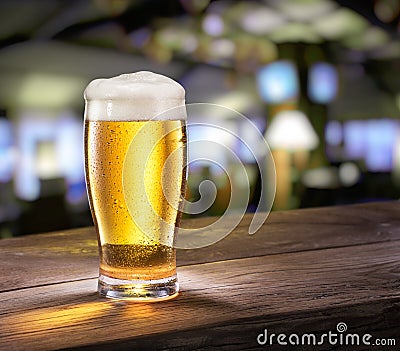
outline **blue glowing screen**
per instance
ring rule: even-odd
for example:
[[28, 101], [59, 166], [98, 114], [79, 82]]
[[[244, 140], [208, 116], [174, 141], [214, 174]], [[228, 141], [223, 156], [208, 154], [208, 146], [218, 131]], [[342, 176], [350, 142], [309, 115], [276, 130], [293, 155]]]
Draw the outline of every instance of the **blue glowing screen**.
[[257, 73], [257, 82], [260, 95], [265, 102], [270, 103], [278, 103], [297, 98], [299, 91], [299, 85], [297, 73], [295, 66], [289, 61], [277, 61], [261, 68]]
[[334, 66], [330, 64], [320, 62], [322, 63], [317, 63], [312, 66], [309, 71], [308, 82], [308, 94], [311, 100], [316, 103], [325, 104], [330, 102], [336, 97], [338, 84], [336, 70]]
[[399, 132], [400, 126], [398, 121], [390, 119], [372, 119], [370, 120], [359, 120], [349, 121], [344, 124], [343, 136], [344, 138], [344, 151], [346, 159], [355, 159], [364, 160], [367, 170], [374, 172], [387, 172], [392, 170], [393, 166], [393, 155], [395, 142]]

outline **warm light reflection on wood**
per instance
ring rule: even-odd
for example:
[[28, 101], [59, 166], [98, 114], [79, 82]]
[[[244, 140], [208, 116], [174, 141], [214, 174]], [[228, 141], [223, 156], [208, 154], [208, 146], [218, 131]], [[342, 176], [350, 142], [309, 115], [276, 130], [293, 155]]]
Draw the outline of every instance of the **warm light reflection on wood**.
[[56, 307], [42, 309], [38, 309], [24, 312], [18, 315], [14, 315], [13, 320], [8, 323], [8, 329], [13, 333], [17, 332], [22, 333], [39, 333], [51, 329], [58, 329], [62, 328], [71, 329], [78, 329], [99, 318], [103, 318], [110, 314], [110, 323], [112, 324], [116, 316], [135, 318], [136, 320], [148, 318], [154, 315], [156, 311], [152, 304], [139, 304], [131, 302], [128, 300], [111, 300], [101, 299], [101, 301], [86, 302], [61, 309]]
[[59, 328], [82, 324], [91, 319], [94, 319], [106, 314], [114, 306], [106, 302], [84, 302], [86, 303], [79, 304], [61, 309], [56, 307], [55, 308], [37, 309], [31, 311], [27, 311], [14, 318], [15, 325], [21, 332], [26, 331], [30, 332], [35, 331], [45, 330], [49, 328]]

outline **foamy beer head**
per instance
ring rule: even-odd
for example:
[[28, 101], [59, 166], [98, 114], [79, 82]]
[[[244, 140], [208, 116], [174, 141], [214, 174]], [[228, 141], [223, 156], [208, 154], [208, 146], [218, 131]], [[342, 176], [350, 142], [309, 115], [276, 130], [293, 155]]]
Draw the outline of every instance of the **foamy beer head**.
[[84, 93], [84, 97], [86, 102], [85, 111], [85, 119], [93, 121], [112, 121], [135, 120], [182, 120], [186, 119], [185, 100], [185, 90], [179, 83], [165, 76], [146, 71], [135, 72], [137, 73], [124, 74], [107, 79], [96, 79], [89, 83]]

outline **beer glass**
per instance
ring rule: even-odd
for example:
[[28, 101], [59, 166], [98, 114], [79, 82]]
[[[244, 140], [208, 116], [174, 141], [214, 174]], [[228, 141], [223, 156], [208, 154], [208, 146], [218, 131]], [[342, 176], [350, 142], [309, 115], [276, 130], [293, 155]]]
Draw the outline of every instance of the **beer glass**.
[[89, 83], [85, 91], [85, 124], [84, 128], [85, 150], [85, 169], [88, 194], [91, 211], [98, 238], [100, 262], [99, 268], [98, 291], [100, 295], [112, 298], [127, 298], [139, 300], [161, 300], [171, 298], [177, 295], [179, 288], [176, 272], [176, 252], [174, 244], [186, 182], [186, 127], [185, 92], [182, 86], [168, 77], [149, 72], [138, 72], [105, 79], [97, 79]]

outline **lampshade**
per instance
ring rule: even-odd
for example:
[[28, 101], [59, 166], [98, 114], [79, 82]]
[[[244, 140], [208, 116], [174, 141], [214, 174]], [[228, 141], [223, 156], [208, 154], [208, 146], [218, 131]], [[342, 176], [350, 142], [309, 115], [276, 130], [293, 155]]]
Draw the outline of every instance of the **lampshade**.
[[304, 150], [311, 150], [316, 148], [319, 142], [319, 139], [307, 117], [303, 112], [295, 110], [288, 111], [282, 111], [275, 116], [266, 132], [266, 139], [271, 149], [282, 149], [291, 151]]

